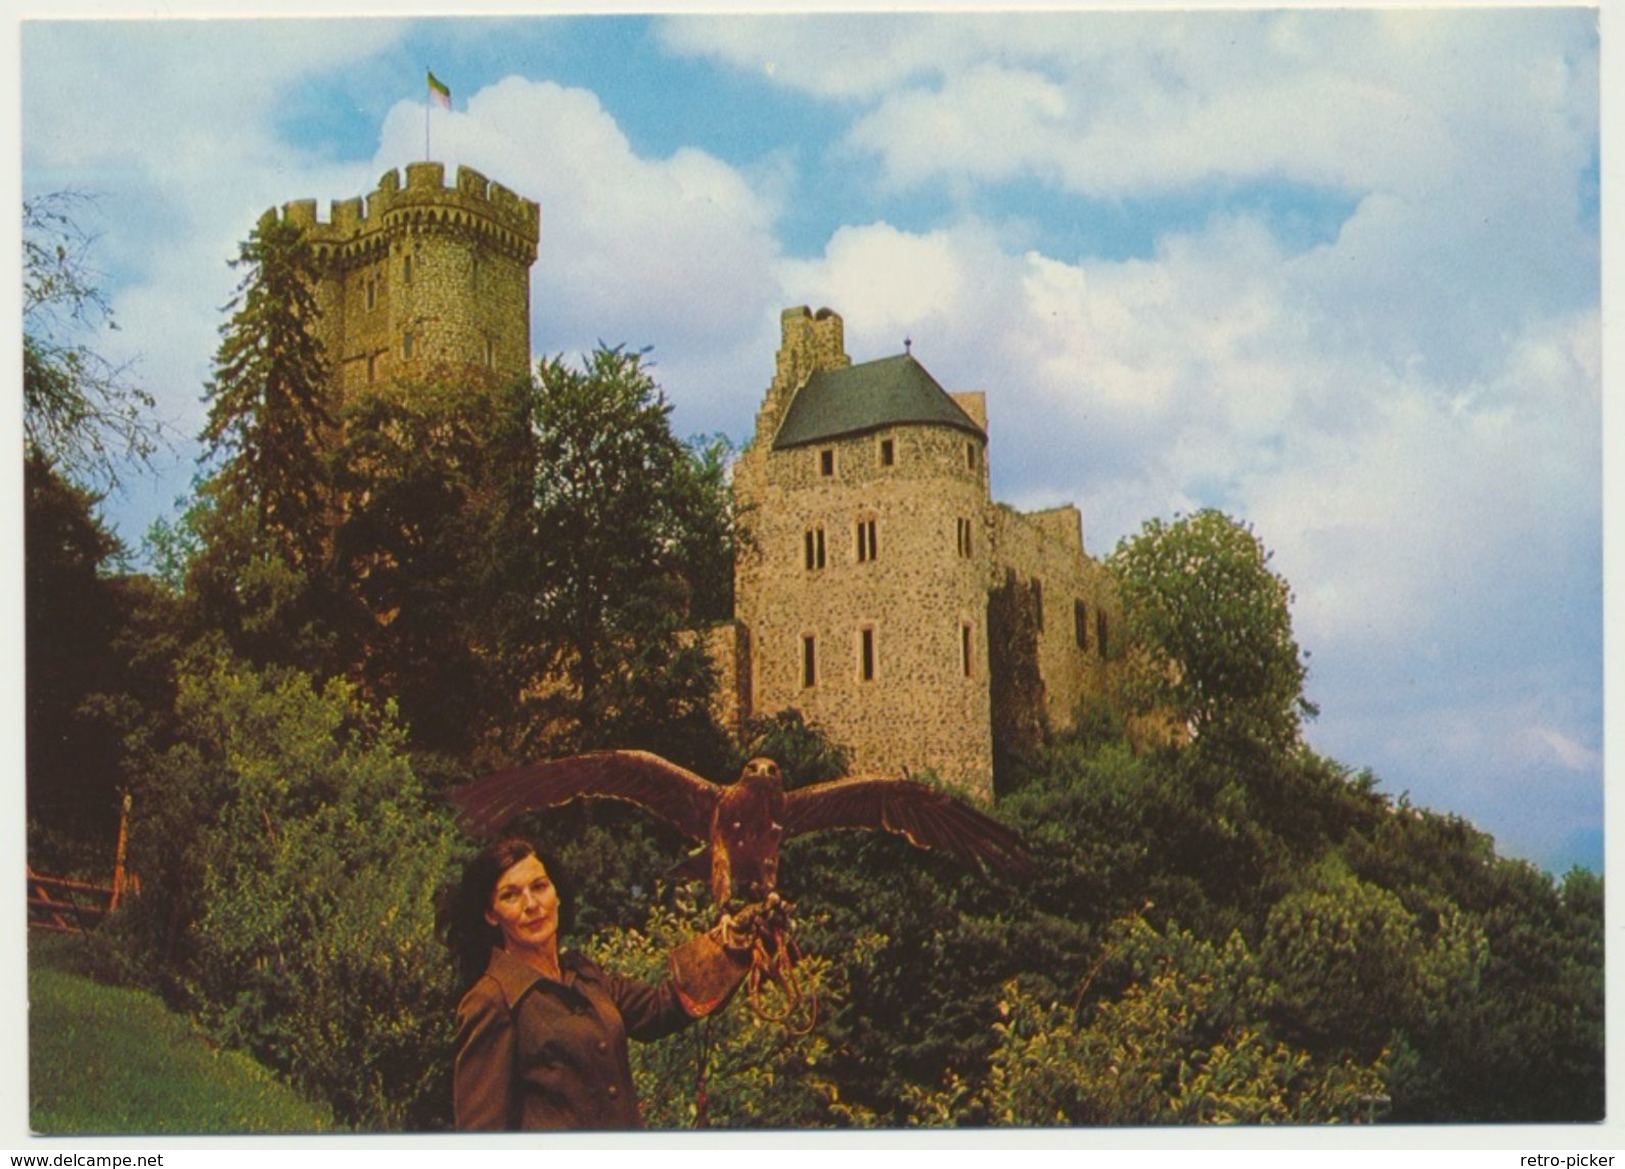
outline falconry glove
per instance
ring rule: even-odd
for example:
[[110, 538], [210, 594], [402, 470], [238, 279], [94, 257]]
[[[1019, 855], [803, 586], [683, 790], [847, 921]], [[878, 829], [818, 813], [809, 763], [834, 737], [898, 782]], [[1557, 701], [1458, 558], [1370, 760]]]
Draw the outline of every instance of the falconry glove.
[[692, 1018], [704, 1017], [723, 1006], [745, 978], [752, 966], [752, 953], [748, 941], [744, 948], [732, 945], [725, 922], [671, 949], [668, 960], [672, 979], [682, 1006]]

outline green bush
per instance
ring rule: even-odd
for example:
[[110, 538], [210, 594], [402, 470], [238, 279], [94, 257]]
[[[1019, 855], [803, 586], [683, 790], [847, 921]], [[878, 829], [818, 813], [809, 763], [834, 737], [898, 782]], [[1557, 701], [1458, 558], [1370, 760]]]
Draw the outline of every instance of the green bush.
[[1080, 1005], [1043, 1000], [1014, 979], [1006, 982], [995, 1031], [998, 1041], [986, 1079], [974, 1084], [953, 1076], [936, 1091], [918, 1093], [914, 1100], [918, 1124], [975, 1122], [1007, 1125], [1101, 1125], [1333, 1123], [1368, 1119], [1384, 1096], [1385, 1070], [1380, 1060], [1366, 1065], [1351, 1060], [1319, 1061], [1306, 1051], [1290, 1047], [1250, 1020], [1259, 985], [1257, 964], [1238, 934], [1222, 948], [1177, 932], [1159, 933], [1137, 916], [1118, 922], [1108, 955], [1131, 969], [1131, 980], [1113, 995]]
[[227, 657], [204, 657], [182, 672], [177, 707], [179, 741], [153, 763], [137, 805], [149, 811], [132, 832], [132, 852], [151, 877], [136, 916], [145, 918], [147, 947], [166, 956], [171, 988], [221, 1040], [244, 1048], [299, 1086], [326, 1098], [346, 1123], [369, 1129], [440, 1127], [446, 1121], [453, 1000], [449, 962], [434, 930], [434, 896], [452, 871], [459, 842], [448, 812], [427, 802], [405, 756], [405, 738], [391, 711], [369, 710], [341, 680], [318, 687], [304, 674], [273, 669], [260, 672]]
[[[846, 994], [844, 968], [862, 964], [875, 945], [875, 938], [855, 938], [840, 962], [825, 955], [807, 955], [794, 969], [797, 998], [787, 999], [777, 987], [764, 985], [754, 997], [747, 983], [724, 1009], [680, 1033], [650, 1044], [632, 1044], [633, 1070], [645, 1126], [656, 1129], [692, 1128], [698, 1126], [703, 1093], [706, 1125], [718, 1128], [820, 1128], [870, 1125], [875, 1119], [860, 1106], [843, 1099], [833, 1073], [830, 1021]], [[688, 903], [674, 911], [654, 910], [644, 930], [610, 930], [594, 938], [588, 948], [595, 960], [619, 973], [653, 982], [666, 976], [669, 950], [704, 929], [711, 918]]]

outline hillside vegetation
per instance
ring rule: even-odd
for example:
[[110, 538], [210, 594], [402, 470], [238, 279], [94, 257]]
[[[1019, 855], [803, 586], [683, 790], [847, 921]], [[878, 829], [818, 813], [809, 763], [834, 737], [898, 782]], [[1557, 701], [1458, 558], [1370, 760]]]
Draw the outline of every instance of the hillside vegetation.
[[[471, 851], [443, 794], [462, 779], [511, 762], [607, 746], [648, 749], [719, 779], [757, 752], [775, 756], [795, 784], [842, 775], [844, 749], [788, 710], [728, 736], [709, 715], [714, 677], [689, 631], [730, 613], [733, 553], [749, 520], [732, 512], [725, 441], [680, 442], [640, 354], [604, 347], [576, 367], [554, 358], [512, 386], [449, 373], [403, 392], [361, 396], [329, 414], [321, 355], [305, 343], [311, 305], [279, 284], [311, 263], [299, 234], [276, 229], [243, 245], [244, 278], [210, 385], [209, 460], [183, 515], [149, 534], [145, 572], [133, 572], [62, 455], [31, 444], [26, 469], [29, 851], [36, 869], [104, 878], [121, 792], [134, 795], [128, 857], [141, 889], [99, 934], [114, 969], [360, 1130], [432, 1130], [449, 1125], [453, 965], [436, 932], [435, 901]], [[1149, 523], [1107, 560], [1123, 600], [1126, 641], [1115, 690], [1087, 704], [1064, 734], [1035, 723], [996, 745], [996, 815], [1022, 832], [1040, 877], [1012, 888], [883, 834], [829, 833], [787, 844], [781, 878], [806, 956], [790, 1010], [801, 1034], [760, 1018], [743, 996], [723, 1018], [638, 1052], [640, 1089], [650, 1123], [751, 1126], [1594, 1121], [1603, 1114], [1603, 884], [1587, 870], [1554, 877], [1508, 857], [1464, 820], [1383, 794], [1378, 778], [1308, 750], [1304, 659], [1291, 633], [1291, 592], [1251, 528], [1215, 511]], [[573, 914], [572, 938], [627, 972], [659, 970], [664, 944], [714, 919], [699, 890], [661, 879], [686, 850], [670, 831], [630, 806], [589, 803], [527, 818]], [[50, 1081], [40, 1080], [41, 1123], [245, 1131], [284, 1123], [271, 1104], [195, 1114], [120, 1086], [121, 1112], [56, 1114]], [[142, 1030], [109, 1039], [109, 1065], [134, 1066], [153, 1046]], [[42, 976], [41, 1003], [55, 993], [94, 1008], [95, 989]], [[49, 1028], [30, 1037], [48, 1065]]]

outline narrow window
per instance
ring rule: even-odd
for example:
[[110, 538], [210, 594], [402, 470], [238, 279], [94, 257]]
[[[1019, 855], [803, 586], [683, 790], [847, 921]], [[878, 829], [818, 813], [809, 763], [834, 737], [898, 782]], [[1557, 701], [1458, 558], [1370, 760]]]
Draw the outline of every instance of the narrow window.
[[409, 284], [412, 282], [413, 272], [413, 256], [408, 252], [403, 259], [403, 281]]
[[834, 475], [835, 465], [835, 452], [831, 449], [825, 449], [820, 451], [819, 467], [821, 476], [830, 477]]
[[965, 677], [972, 677], [972, 627], [968, 624], [962, 624], [960, 631], [960, 641], [962, 672]]
[[1104, 658], [1107, 654], [1108, 619], [1104, 610], [1096, 610], [1096, 632], [1097, 650], [1100, 656]]
[[802, 636], [802, 688], [812, 688], [816, 682], [816, 652], [815, 635], [809, 633]]
[[856, 527], [856, 550], [858, 562], [862, 563], [875, 560], [877, 556], [876, 523], [875, 519], [859, 520]]
[[978, 454], [975, 442], [968, 442], [966, 445], [967, 467], [973, 470], [977, 468], [978, 462]]
[[1074, 608], [1075, 642], [1078, 648], [1087, 650], [1088, 646], [1088, 637], [1087, 633], [1088, 621], [1087, 607], [1085, 601], [1075, 599]]
[[376, 275], [369, 275], [366, 280], [365, 286], [366, 302], [366, 307], [369, 311], [376, 308], [377, 298], [377, 279]]
[[823, 527], [815, 527], [806, 531], [804, 535], [804, 556], [806, 569], [810, 571], [824, 568], [826, 563], [825, 550], [825, 536]]
[[958, 554], [964, 558], [970, 558], [972, 554], [972, 522], [965, 518], [958, 518], [957, 523], [957, 546]]
[[495, 343], [493, 338], [487, 336], [484, 341], [485, 363], [488, 368], [494, 368], [495, 362]]
[[893, 466], [895, 462], [895, 448], [893, 439], [887, 438], [880, 441], [880, 457], [881, 465], [888, 467]]
[[875, 677], [875, 630], [871, 627], [866, 627], [861, 630], [860, 637], [860, 677], [862, 681], [873, 681]]
[[406, 360], [413, 360], [415, 349], [415, 335], [410, 331], [403, 333], [403, 347], [402, 345], [403, 357]]

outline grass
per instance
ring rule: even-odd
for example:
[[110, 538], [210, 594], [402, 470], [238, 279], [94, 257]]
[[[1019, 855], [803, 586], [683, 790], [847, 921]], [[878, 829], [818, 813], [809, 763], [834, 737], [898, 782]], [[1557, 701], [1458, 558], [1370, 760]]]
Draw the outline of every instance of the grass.
[[151, 993], [100, 984], [51, 963], [52, 947], [31, 947], [28, 979], [30, 1124], [35, 1133], [50, 1135], [119, 1134], [242, 1134], [334, 1132], [336, 1126], [329, 1109], [306, 1101], [243, 1053], [219, 1049]]

